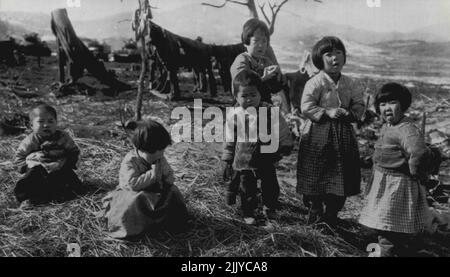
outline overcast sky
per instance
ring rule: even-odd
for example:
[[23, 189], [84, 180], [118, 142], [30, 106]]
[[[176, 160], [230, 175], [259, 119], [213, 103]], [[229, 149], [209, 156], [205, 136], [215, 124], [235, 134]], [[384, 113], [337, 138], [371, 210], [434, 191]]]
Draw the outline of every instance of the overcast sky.
[[[300, 0], [290, 0], [283, 8], [280, 14], [287, 13], [305, 18], [313, 18], [317, 20], [331, 21], [337, 24], [349, 25], [364, 29], [383, 32], [394, 31], [406, 32], [436, 24], [443, 24], [450, 25], [450, 0], [380, 0], [381, 7], [369, 8], [367, 2], [376, 0], [322, 0], [322, 4], [310, 0], [306, 1]], [[137, 6], [138, 0], [19, 0], [0, 0], [0, 11], [18, 11], [50, 13], [51, 10], [58, 8], [67, 8], [70, 16], [75, 20], [86, 20], [103, 17], [125, 11], [133, 11]], [[157, 6], [160, 11], [165, 11], [185, 5], [199, 5], [204, 1], [212, 3], [222, 3], [222, 0], [151, 0], [152, 5]], [[68, 1], [76, 2], [80, 1], [82, 7], [74, 8], [68, 7]], [[229, 4], [229, 8], [246, 8], [242, 6]], [[155, 18], [158, 14], [158, 10], [155, 10]], [[188, 14], [186, 16], [187, 23], [189, 21]]]

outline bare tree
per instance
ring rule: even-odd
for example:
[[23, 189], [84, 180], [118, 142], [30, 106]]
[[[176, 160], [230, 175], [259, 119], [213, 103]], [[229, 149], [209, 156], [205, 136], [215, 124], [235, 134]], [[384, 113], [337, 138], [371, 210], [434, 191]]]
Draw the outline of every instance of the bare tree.
[[[287, 0], [283, 0], [282, 2], [278, 3], [274, 1], [266, 2], [260, 5], [259, 5], [261, 12], [263, 15], [269, 27], [269, 31], [271, 35], [274, 33], [274, 28], [276, 20], [276, 18], [283, 5], [287, 3], [289, 1]], [[264, 9], [266, 4], [268, 2], [271, 13], [270, 18], [269, 18]]]
[[[259, 9], [263, 16], [269, 27], [270, 34], [273, 35], [275, 28], [275, 24], [277, 16], [281, 9], [289, 0], [267, 0], [262, 3], [258, 5]], [[224, 0], [223, 4], [218, 5], [210, 4], [212, 3], [203, 2], [202, 5], [214, 7], [219, 8], [225, 7], [228, 3], [231, 3], [245, 6], [249, 9], [250, 17], [259, 19], [259, 15], [256, 4], [255, 0]], [[316, 2], [322, 3], [322, 0], [313, 0]], [[266, 4], [268, 4], [268, 11], [266, 5]]]

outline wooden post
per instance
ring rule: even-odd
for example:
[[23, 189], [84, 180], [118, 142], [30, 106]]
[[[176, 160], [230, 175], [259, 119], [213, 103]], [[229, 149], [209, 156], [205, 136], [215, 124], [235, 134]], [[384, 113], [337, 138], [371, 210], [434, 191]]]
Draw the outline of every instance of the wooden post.
[[142, 104], [143, 92], [145, 85], [145, 81], [146, 61], [146, 54], [145, 41], [145, 37], [141, 35], [140, 39], [141, 47], [141, 70], [138, 82], [138, 89], [136, 103], [135, 119], [137, 121], [141, 120], [142, 116], [141, 114]]
[[60, 45], [59, 38], [56, 38], [57, 55], [59, 74], [59, 80], [61, 83], [65, 83], [65, 66], [64, 68], [65, 60], [64, 53], [62, 49], [59, 47], [61, 47]]
[[[136, 121], [140, 121], [142, 117], [141, 113], [142, 105], [143, 92], [145, 85], [145, 75], [147, 68], [147, 53], [145, 36], [150, 36], [150, 19], [152, 18], [151, 7], [148, 0], [139, 0], [139, 9], [136, 10], [134, 16], [132, 26], [133, 31], [135, 31], [135, 35], [136, 41], [140, 41], [141, 47], [141, 70], [138, 82], [138, 89], [136, 102], [135, 117]], [[148, 72], [151, 72], [150, 63], [149, 64]]]
[[424, 110], [422, 120], [422, 130], [424, 139], [426, 139], [426, 113]]

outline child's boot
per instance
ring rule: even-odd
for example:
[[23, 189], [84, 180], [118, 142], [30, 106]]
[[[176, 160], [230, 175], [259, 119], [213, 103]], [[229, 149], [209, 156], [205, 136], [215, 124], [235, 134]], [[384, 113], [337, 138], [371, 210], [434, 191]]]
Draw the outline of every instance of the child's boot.
[[327, 209], [323, 217], [323, 221], [327, 224], [332, 228], [336, 228], [336, 227], [338, 223], [338, 218], [337, 216], [338, 212], [334, 210], [330, 211]]
[[226, 204], [228, 205], [232, 205], [236, 204], [236, 194], [235, 192], [227, 191], [226, 194]]
[[276, 209], [274, 208], [270, 208], [266, 206], [263, 206], [263, 214], [265, 218], [270, 220], [274, 220], [278, 219], [278, 215]]
[[236, 176], [228, 183], [226, 193], [226, 204], [228, 205], [232, 205], [236, 204], [236, 198], [239, 192], [239, 178], [235, 178], [238, 176]]
[[32, 209], [33, 206], [30, 200], [27, 199], [27, 200], [22, 201], [19, 207], [19, 209], [23, 210], [27, 210]]
[[378, 244], [380, 248], [380, 257], [394, 257], [395, 248], [394, 245], [390, 240], [385, 237], [381, 235], [378, 238]]
[[311, 197], [310, 199], [311, 203], [311, 207], [309, 209], [308, 218], [307, 223], [308, 225], [318, 223], [322, 221], [323, 219], [323, 203], [319, 198], [315, 197]]
[[250, 226], [256, 225], [256, 221], [255, 217], [244, 217], [244, 223], [247, 225], [252, 225]]
[[308, 225], [315, 224], [321, 222], [323, 218], [323, 213], [321, 210], [310, 208], [309, 210], [307, 222]]
[[256, 225], [257, 221], [256, 222], [256, 217], [254, 211], [244, 211], [243, 214], [244, 223], [247, 225]]
[[343, 208], [345, 201], [345, 197], [343, 197], [332, 195], [327, 195], [325, 199], [325, 207], [324, 222], [328, 224], [331, 228], [335, 228], [338, 224], [338, 212]]

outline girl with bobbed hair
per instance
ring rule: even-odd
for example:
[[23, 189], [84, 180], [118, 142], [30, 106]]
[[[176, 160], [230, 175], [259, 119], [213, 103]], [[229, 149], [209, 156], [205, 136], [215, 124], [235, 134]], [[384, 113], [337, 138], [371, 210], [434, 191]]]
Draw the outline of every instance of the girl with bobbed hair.
[[106, 207], [105, 216], [108, 221], [108, 230], [111, 236], [117, 238], [127, 238], [143, 234], [150, 231], [165, 230], [176, 232], [180, 231], [185, 227], [188, 214], [184, 199], [178, 188], [174, 184], [175, 179], [173, 171], [164, 155], [164, 150], [172, 143], [170, 135], [163, 125], [153, 120], [147, 120], [138, 122], [129, 122], [126, 127], [131, 134], [131, 141], [134, 147], [125, 157], [121, 164], [119, 175], [119, 186], [103, 199]]

